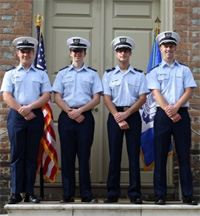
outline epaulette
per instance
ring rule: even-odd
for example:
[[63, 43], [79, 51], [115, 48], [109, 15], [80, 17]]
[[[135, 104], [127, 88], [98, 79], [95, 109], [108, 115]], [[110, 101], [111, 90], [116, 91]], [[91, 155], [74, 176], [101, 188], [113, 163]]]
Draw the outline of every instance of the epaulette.
[[182, 63], [178, 62], [180, 65], [187, 66], [188, 68], [188, 66]]
[[116, 69], [115, 68], [114, 66], [113, 68], [109, 69], [106, 70], [107, 73], [112, 71]]
[[16, 68], [15, 65], [14, 67], [7, 69], [6, 72], [10, 71], [11, 70]]
[[68, 66], [65, 67], [58, 70], [60, 71], [64, 69], [70, 67]]
[[96, 72], [97, 72], [97, 70], [90, 67], [87, 67], [90, 69]]
[[46, 71], [45, 69], [40, 68], [36, 66], [34, 67], [39, 70]]
[[133, 69], [138, 72], [143, 73], [143, 71], [136, 68]]
[[151, 69], [150, 71], [159, 66], [161, 64], [159, 64], [157, 65], [152, 68]]

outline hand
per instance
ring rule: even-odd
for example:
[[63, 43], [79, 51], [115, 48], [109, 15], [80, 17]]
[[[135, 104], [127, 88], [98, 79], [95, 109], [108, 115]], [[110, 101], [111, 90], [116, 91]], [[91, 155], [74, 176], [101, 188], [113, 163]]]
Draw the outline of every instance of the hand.
[[34, 113], [32, 112], [29, 113], [29, 114], [24, 117], [27, 121], [31, 120], [36, 117]]
[[25, 104], [23, 107], [22, 105], [18, 111], [18, 113], [22, 115], [24, 117], [28, 115], [31, 111], [31, 109], [28, 105], [26, 106]]
[[85, 119], [84, 115], [81, 114], [81, 115], [74, 119], [75, 121], [79, 123], [83, 122], [84, 118]]
[[80, 109], [72, 109], [70, 110], [69, 110], [68, 114], [69, 118], [74, 119], [80, 116], [81, 114], [81, 113]]
[[174, 105], [168, 105], [167, 108], [166, 106], [164, 110], [166, 114], [170, 117], [174, 116], [178, 111], [177, 107], [176, 109]]
[[121, 123], [120, 122], [125, 120], [127, 117], [126, 112], [118, 112], [114, 114], [114, 118], [117, 123]]
[[175, 123], [179, 121], [180, 119], [181, 121], [181, 117], [177, 112], [175, 115], [171, 117], [171, 120]]
[[129, 125], [128, 124], [125, 120], [118, 123], [118, 124], [121, 130], [122, 129], [124, 130], [129, 129]]

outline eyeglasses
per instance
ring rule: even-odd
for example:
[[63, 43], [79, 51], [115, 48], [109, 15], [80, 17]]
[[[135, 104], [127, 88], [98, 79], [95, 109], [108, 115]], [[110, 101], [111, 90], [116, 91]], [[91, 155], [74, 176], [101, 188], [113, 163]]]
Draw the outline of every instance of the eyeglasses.
[[131, 52], [131, 49], [129, 48], [120, 48], [115, 50], [117, 51], [115, 52], [123, 53], [121, 52], [128, 53], [126, 52]]

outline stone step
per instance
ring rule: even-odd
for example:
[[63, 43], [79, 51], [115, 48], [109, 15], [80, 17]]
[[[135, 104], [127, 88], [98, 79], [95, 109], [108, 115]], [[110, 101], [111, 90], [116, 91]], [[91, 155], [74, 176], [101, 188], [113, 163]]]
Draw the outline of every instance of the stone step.
[[112, 204], [104, 204], [102, 199], [98, 201], [100, 202], [96, 204], [82, 204], [79, 200], [74, 203], [66, 204], [61, 204], [55, 201], [43, 201], [39, 204], [19, 203], [21, 204], [8, 205], [8, 204], [4, 207], [7, 211], [9, 216], [23, 216], [21, 215], [30, 216], [81, 216], [138, 216], [161, 216], [159, 215], [166, 216], [199, 216], [200, 214], [200, 205], [195, 206], [185, 205], [178, 201], [176, 202], [167, 202], [164, 206], [155, 205], [154, 202], [145, 202], [141, 205], [130, 204], [129, 200], [126, 199], [122, 200], [120, 199], [118, 203]]

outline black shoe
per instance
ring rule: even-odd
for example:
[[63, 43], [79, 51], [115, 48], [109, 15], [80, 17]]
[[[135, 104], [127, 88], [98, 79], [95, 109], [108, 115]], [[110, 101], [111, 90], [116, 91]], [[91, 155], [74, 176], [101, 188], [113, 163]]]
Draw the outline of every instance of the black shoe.
[[25, 197], [24, 202], [39, 203], [40, 203], [40, 200], [34, 195], [33, 194], [31, 195], [27, 193], [26, 193]]
[[63, 196], [63, 199], [59, 202], [61, 203], [65, 203], [74, 202], [74, 198], [72, 197], [67, 196]]
[[93, 197], [85, 197], [81, 199], [81, 202], [94, 203], [98, 203], [98, 199]]
[[16, 204], [22, 201], [22, 198], [20, 194], [18, 193], [14, 194], [13, 193], [8, 201], [8, 204]]
[[142, 198], [138, 196], [133, 196], [135, 197], [130, 198], [130, 202], [136, 204], [142, 204]]
[[155, 204], [160, 205], [165, 205], [165, 197], [164, 196], [160, 196], [156, 198]]
[[118, 197], [113, 196], [109, 196], [104, 199], [104, 203], [113, 203], [118, 202]]
[[183, 203], [190, 205], [198, 205], [198, 203], [196, 199], [192, 196], [184, 196], [183, 199]]

